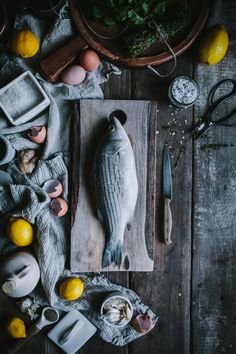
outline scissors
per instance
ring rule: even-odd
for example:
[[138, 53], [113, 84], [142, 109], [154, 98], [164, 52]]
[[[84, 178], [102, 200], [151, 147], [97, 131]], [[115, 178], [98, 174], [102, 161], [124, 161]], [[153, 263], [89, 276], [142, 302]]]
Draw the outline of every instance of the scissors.
[[[221, 106], [229, 100], [235, 95], [236, 97], [236, 81], [232, 79], [224, 79], [216, 84], [211, 90], [208, 97], [208, 109], [203, 119], [196, 127], [193, 132], [194, 139], [198, 138], [205, 132], [210, 128], [216, 125], [231, 126], [229, 127], [236, 126], [236, 124], [226, 124], [225, 122], [233, 118], [236, 114], [236, 106], [228, 113], [222, 117], [216, 118], [216, 114], [219, 110]], [[217, 90], [222, 87], [229, 82], [232, 86], [232, 89], [226, 94], [215, 100], [215, 95]]]

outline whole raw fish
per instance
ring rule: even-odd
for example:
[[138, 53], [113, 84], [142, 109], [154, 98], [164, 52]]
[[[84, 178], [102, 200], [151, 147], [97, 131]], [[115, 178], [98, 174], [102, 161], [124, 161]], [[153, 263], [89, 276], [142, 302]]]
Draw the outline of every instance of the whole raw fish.
[[110, 120], [109, 126], [100, 143], [97, 149], [93, 163], [92, 174], [92, 185], [96, 203], [97, 213], [99, 221], [105, 225], [107, 233], [106, 236], [106, 244], [103, 255], [102, 266], [103, 268], [115, 262], [116, 265], [120, 266], [122, 262], [123, 240], [126, 225], [129, 231], [131, 226], [138, 195], [138, 185], [135, 162], [133, 151], [130, 141], [126, 133], [119, 120], [115, 117]]

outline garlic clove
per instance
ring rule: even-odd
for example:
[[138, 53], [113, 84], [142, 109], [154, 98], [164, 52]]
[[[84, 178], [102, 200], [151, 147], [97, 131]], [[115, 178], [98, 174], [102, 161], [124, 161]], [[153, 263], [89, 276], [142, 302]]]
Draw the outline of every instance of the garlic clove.
[[31, 174], [35, 168], [35, 164], [29, 161], [30, 162], [24, 163], [19, 163], [18, 166], [21, 172], [27, 174]]
[[119, 322], [121, 318], [121, 314], [119, 310], [113, 308], [109, 310], [105, 313], [104, 317], [111, 323]]
[[27, 163], [28, 162], [34, 157], [35, 157], [35, 150], [29, 149], [27, 150], [23, 150], [18, 152], [18, 157], [19, 157], [21, 162], [23, 163]]

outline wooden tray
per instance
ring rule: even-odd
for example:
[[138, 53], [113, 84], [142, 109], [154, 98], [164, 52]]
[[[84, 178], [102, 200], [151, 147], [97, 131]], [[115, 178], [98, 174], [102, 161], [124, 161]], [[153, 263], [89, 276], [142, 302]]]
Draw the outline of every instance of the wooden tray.
[[77, 111], [75, 122], [74, 131], [73, 154], [72, 209], [71, 254], [71, 271], [76, 272], [95, 272], [120, 270], [112, 265], [104, 269], [100, 268], [105, 241], [105, 231], [97, 219], [93, 200], [90, 193], [90, 174], [92, 161], [97, 144], [104, 130], [104, 122], [111, 112], [118, 109], [124, 111], [128, 118], [124, 126], [131, 140], [134, 151], [138, 176], [139, 192], [133, 223], [130, 231], [126, 230], [124, 237], [123, 260], [120, 271], [153, 271], [153, 244], [155, 232], [155, 197], [156, 175], [156, 151], [155, 147], [156, 135], [156, 103], [149, 101], [85, 100], [80, 100], [80, 106]]
[[[120, 40], [101, 39], [93, 33], [84, 20], [83, 16], [80, 12], [78, 5], [78, 0], [69, 0], [70, 7], [72, 16], [74, 20], [75, 24], [81, 35], [88, 44], [88, 45], [94, 49], [107, 59], [122, 65], [130, 67], [144, 67], [148, 65], [159, 65], [173, 59], [173, 56], [167, 50], [159, 40], [157, 43], [145, 56], [134, 58], [128, 56], [125, 49]], [[171, 38], [169, 40], [174, 52], [177, 56], [187, 50], [195, 40], [201, 31], [207, 19], [209, 10], [209, 0], [189, 0], [193, 9], [192, 10], [193, 16], [190, 33], [186, 33], [185, 37]], [[90, 21], [88, 25], [93, 25]]]

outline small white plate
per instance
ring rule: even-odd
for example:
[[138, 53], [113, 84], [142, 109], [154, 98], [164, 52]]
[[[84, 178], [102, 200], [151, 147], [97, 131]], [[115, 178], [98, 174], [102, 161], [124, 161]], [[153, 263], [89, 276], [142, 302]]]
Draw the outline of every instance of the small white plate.
[[[78, 311], [72, 310], [66, 314], [48, 334], [48, 337], [66, 353], [69, 354], [74, 354], [94, 335], [97, 330], [95, 326], [91, 323]], [[67, 342], [61, 339], [69, 332]], [[78, 322], [79, 326], [76, 326], [76, 331], [73, 331], [73, 326]]]
[[8, 84], [0, 89], [0, 107], [8, 119], [13, 125], [17, 125], [22, 124], [30, 120], [50, 105], [50, 101], [48, 97], [43, 89], [30, 71], [26, 71]]

